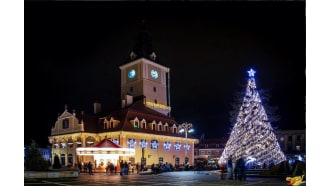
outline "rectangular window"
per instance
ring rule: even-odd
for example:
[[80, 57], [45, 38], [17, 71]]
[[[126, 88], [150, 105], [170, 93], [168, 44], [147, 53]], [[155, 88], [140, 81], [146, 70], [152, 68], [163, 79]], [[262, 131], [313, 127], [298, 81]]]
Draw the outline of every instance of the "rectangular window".
[[300, 141], [301, 140], [301, 136], [299, 134], [297, 137], [297, 141]]
[[62, 127], [63, 129], [67, 129], [69, 126], [69, 119], [64, 119], [62, 122]]

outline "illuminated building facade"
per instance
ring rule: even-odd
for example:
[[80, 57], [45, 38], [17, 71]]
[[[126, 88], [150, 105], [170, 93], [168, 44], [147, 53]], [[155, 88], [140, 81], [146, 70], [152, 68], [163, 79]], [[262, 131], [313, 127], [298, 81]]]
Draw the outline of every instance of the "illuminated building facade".
[[[180, 134], [178, 128], [179, 124], [170, 115], [171, 108], [169, 98], [169, 68], [155, 62], [156, 56], [151, 47], [149, 35], [145, 32], [141, 32], [138, 36], [133, 50], [127, 63], [119, 67], [121, 71], [121, 90], [122, 106], [117, 110], [107, 115], [99, 115], [101, 108], [101, 103], [94, 103], [94, 114], [69, 112], [66, 106], [64, 111], [57, 119], [49, 137], [49, 141], [52, 145], [52, 160], [56, 154], [64, 166], [91, 161], [95, 164], [95, 168], [103, 170], [108, 161], [116, 165], [122, 160], [135, 164], [143, 164], [147, 166], [154, 164], [163, 163], [167, 162], [176, 165], [182, 164], [186, 161], [194, 162], [194, 146], [199, 140], [189, 135], [186, 139], [184, 134]], [[132, 154], [126, 155], [121, 154], [112, 148], [108, 150], [99, 151], [97, 156], [93, 147], [106, 139], [110, 141]]]
[[288, 161], [292, 163], [296, 160], [302, 161], [306, 162], [306, 130], [277, 130], [276, 129], [275, 134], [278, 140], [280, 146], [282, 150], [286, 156]]
[[195, 147], [195, 158], [201, 158], [206, 160], [217, 159], [221, 156], [225, 146], [228, 139], [226, 138], [218, 138], [216, 139], [206, 139], [200, 140], [198, 144]]

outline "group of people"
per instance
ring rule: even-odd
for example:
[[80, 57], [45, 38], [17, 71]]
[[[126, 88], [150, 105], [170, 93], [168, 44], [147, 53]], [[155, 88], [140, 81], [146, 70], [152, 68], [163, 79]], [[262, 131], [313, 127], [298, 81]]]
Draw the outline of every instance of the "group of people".
[[126, 175], [128, 175], [129, 170], [129, 166], [127, 162], [125, 161], [124, 163], [123, 160], [121, 160], [120, 163], [120, 174], [121, 176]]
[[[245, 169], [245, 161], [243, 157], [238, 158], [236, 161], [233, 161], [232, 157], [229, 157], [226, 164], [227, 172], [227, 179], [235, 180], [239, 180], [244, 181], [246, 180]], [[220, 169], [220, 173], [221, 179], [224, 179], [225, 164], [221, 164]]]
[[115, 168], [114, 164], [108, 161], [106, 168], [106, 175], [109, 174], [109, 175], [113, 174], [113, 173], [115, 169]]
[[84, 164], [78, 163], [78, 168], [80, 172], [84, 172], [87, 173], [87, 171], [89, 175], [93, 175], [93, 165], [90, 160], [88, 163], [82, 163]]

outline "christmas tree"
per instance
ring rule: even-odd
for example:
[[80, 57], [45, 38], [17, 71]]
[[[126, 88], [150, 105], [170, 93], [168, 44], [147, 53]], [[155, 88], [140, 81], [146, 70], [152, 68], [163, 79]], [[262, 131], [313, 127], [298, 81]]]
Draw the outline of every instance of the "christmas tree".
[[252, 68], [248, 72], [249, 76], [245, 94], [235, 123], [231, 132], [230, 137], [220, 158], [219, 162], [224, 163], [231, 157], [234, 161], [241, 157], [245, 158], [247, 167], [258, 167], [274, 165], [286, 160], [285, 156], [280, 147], [264, 108], [262, 104], [260, 96], [257, 90], [254, 76], [255, 72]]

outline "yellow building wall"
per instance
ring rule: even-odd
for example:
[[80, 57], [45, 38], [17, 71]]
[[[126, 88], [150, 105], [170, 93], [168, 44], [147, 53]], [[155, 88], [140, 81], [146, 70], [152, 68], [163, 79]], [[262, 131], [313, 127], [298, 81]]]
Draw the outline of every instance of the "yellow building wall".
[[[168, 162], [175, 166], [175, 159], [176, 157], [180, 158], [180, 164], [184, 164], [185, 154], [184, 145], [186, 142], [190, 144], [190, 148], [186, 155], [189, 159], [190, 165], [193, 165], [194, 155], [194, 144], [198, 143], [198, 140], [189, 138], [181, 137], [175, 137], [162, 135], [148, 134], [150, 133], [126, 132], [124, 131], [120, 132], [112, 132], [100, 133], [98, 134], [81, 132], [81, 133], [59, 135], [55, 136], [50, 136], [49, 140], [52, 144], [52, 162], [56, 153], [60, 158], [63, 153], [65, 156], [65, 165], [68, 166], [68, 155], [72, 153], [73, 159], [73, 164], [78, 163], [84, 162], [93, 161], [93, 156], [84, 156], [78, 157], [76, 154], [76, 147], [87, 147], [92, 145], [87, 144], [86, 138], [90, 137], [94, 137], [96, 140], [93, 145], [97, 143], [106, 138], [110, 138], [111, 139], [115, 138], [119, 140], [119, 145], [125, 148], [129, 147], [128, 146], [127, 142], [129, 138], [133, 138], [136, 142], [135, 149], [135, 156], [129, 157], [122, 157], [119, 159], [129, 162], [130, 158], [134, 158], [134, 163], [141, 163], [142, 153], [142, 149], [139, 143], [141, 139], [147, 140], [148, 144], [145, 150], [145, 155], [147, 166], [149, 166], [154, 163], [157, 164], [159, 163], [159, 157], [163, 157], [163, 163]], [[159, 144], [158, 150], [151, 149], [150, 144], [151, 140], [157, 140]], [[164, 142], [168, 140], [171, 144], [171, 147], [169, 151], [164, 150]], [[181, 143], [181, 147], [179, 151], [174, 151], [174, 144], [177, 142]], [[63, 149], [60, 144], [58, 148], [54, 148], [56, 143], [59, 144], [63, 143], [67, 145]], [[80, 137], [82, 142], [81, 146], [76, 143], [77, 138]], [[73, 139], [72, 148], [68, 144], [68, 139]]]

